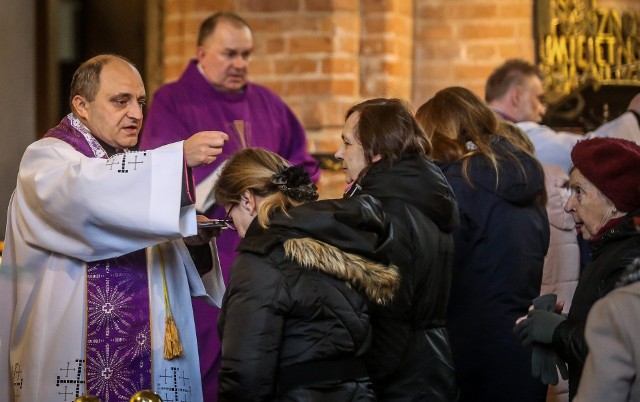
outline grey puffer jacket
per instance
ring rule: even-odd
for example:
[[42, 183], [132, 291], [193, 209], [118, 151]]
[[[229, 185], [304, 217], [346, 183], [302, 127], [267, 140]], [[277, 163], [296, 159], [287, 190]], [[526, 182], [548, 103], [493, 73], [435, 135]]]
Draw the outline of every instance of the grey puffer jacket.
[[378, 201], [368, 195], [346, 200], [328, 200], [303, 205], [288, 211], [289, 216], [279, 213], [272, 217], [269, 229], [264, 230], [254, 220], [238, 249], [240, 254], [233, 265], [218, 324], [222, 345], [222, 362], [219, 377], [219, 401], [374, 401], [375, 397], [362, 357], [371, 344], [371, 333], [368, 300], [384, 304], [392, 299], [399, 283], [398, 272], [388, 264], [387, 250], [392, 235]]

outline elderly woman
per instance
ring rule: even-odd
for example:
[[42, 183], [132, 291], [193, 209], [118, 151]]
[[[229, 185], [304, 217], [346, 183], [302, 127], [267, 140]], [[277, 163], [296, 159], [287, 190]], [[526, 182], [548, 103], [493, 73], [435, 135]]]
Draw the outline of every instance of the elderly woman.
[[233, 155], [222, 170], [215, 187], [216, 202], [224, 206], [243, 240], [238, 247], [239, 255], [233, 264], [218, 323], [222, 347], [222, 361], [219, 376], [219, 401], [373, 401], [375, 397], [362, 356], [370, 347], [371, 331], [368, 303], [388, 303], [399, 285], [395, 268], [372, 262], [389, 260], [386, 255], [391, 235], [379, 203], [370, 197], [306, 203], [318, 197], [315, 187], [301, 166], [291, 166], [275, 153], [250, 147]]
[[367, 364], [379, 401], [453, 401], [457, 399], [457, 388], [446, 331], [444, 325], [450, 287], [453, 250], [452, 231], [459, 222], [454, 193], [439, 168], [426, 155], [431, 149], [431, 143], [416, 121], [406, 103], [398, 99], [381, 99], [368, 100], [352, 107], [347, 111], [342, 136], [343, 144], [334, 156], [342, 160], [347, 182], [352, 185], [345, 197], [368, 194], [379, 199], [386, 214], [392, 223], [393, 235], [391, 260], [400, 271], [400, 288], [393, 302], [386, 305], [372, 305], [373, 345], [367, 356]]
[[634, 221], [640, 213], [640, 183], [637, 172], [640, 161], [640, 147], [631, 141], [611, 138], [595, 138], [578, 142], [571, 152], [572, 166], [569, 184], [571, 194], [564, 211], [571, 214], [583, 237], [591, 242], [592, 260], [581, 273], [568, 316], [542, 311], [531, 311], [525, 319], [519, 320], [516, 330], [525, 343], [535, 342], [552, 345], [560, 357], [568, 364], [569, 376], [570, 400], [574, 397], [578, 388], [588, 348], [585, 342], [585, 325], [588, 314], [595, 302], [611, 291], [625, 269], [640, 253], [640, 234]]
[[460, 402], [540, 402], [545, 400], [547, 387], [531, 376], [531, 352], [522, 348], [512, 331], [514, 321], [526, 313], [532, 299], [539, 295], [544, 259], [549, 240], [549, 226], [544, 207], [545, 198], [543, 169], [531, 152], [521, 133], [508, 131], [499, 122], [494, 112], [477, 96], [465, 87], [450, 87], [442, 90], [418, 109], [416, 117], [433, 143], [432, 158], [437, 162], [457, 196], [461, 225], [454, 233], [455, 247], [452, 289], [447, 318], [447, 324], [461, 393]]

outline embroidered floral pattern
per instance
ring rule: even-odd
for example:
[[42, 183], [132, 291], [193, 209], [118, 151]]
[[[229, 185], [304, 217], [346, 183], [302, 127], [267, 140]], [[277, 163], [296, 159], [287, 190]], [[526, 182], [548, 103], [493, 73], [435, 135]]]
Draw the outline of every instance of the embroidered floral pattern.
[[88, 315], [86, 348], [87, 362], [87, 390], [89, 394], [97, 395], [105, 402], [127, 400], [137, 391], [151, 388], [151, 347], [149, 297], [146, 268], [146, 257], [144, 249], [118, 258], [88, 263], [87, 286]]
[[71, 113], [67, 114], [67, 118], [72, 126], [74, 128], [80, 132], [85, 138], [91, 149], [96, 157], [103, 158], [107, 156], [106, 152], [96, 139], [90, 132], [88, 128], [76, 117]]

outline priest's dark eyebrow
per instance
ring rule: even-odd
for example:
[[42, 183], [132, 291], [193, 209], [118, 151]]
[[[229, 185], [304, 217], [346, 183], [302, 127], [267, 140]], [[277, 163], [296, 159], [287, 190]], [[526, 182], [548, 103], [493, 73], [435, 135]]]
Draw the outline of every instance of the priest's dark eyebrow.
[[[124, 106], [134, 97], [131, 93], [122, 93], [114, 94], [108, 99], [117, 106]], [[146, 104], [146, 95], [137, 98], [137, 102], [141, 108]]]

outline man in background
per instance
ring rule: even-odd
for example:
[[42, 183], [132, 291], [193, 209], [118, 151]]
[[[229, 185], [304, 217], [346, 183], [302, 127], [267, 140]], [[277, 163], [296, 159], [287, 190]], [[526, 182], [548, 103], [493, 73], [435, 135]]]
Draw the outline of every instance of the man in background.
[[567, 173], [571, 165], [570, 151], [578, 140], [595, 137], [616, 137], [630, 140], [640, 143], [640, 94], [636, 95], [629, 104], [628, 111], [617, 118], [603, 125], [596, 130], [583, 135], [567, 132], [556, 131], [549, 127], [539, 124], [546, 110], [542, 100], [544, 92], [540, 73], [536, 66], [526, 61], [518, 59], [510, 59], [493, 71], [487, 81], [485, 91], [485, 99], [491, 108], [505, 120], [515, 123], [522, 130], [527, 134], [535, 147], [537, 158], [543, 163], [553, 164], [559, 166]]
[[[216, 205], [212, 195], [216, 174], [224, 160], [236, 151], [248, 147], [260, 147], [277, 153], [294, 164], [302, 164], [313, 173], [317, 171], [316, 163], [307, 152], [307, 144], [305, 132], [301, 124], [286, 104], [275, 94], [263, 86], [248, 81], [248, 71], [254, 44], [252, 31], [246, 22], [236, 14], [222, 11], [207, 18], [201, 25], [197, 43], [196, 58], [190, 61], [186, 69], [178, 81], [165, 85], [156, 92], [148, 114], [141, 141], [141, 149], [150, 149], [186, 138], [196, 132], [206, 130], [219, 130], [228, 134], [229, 138], [220, 155], [213, 163], [194, 169], [194, 176], [196, 184], [196, 208], [209, 217], [224, 218], [224, 208]], [[217, 374], [220, 363], [220, 346], [216, 329], [218, 309], [194, 299], [202, 375], [205, 386], [205, 401], [215, 401], [217, 396]], [[236, 256], [235, 249], [240, 240], [235, 232], [225, 231], [218, 239], [218, 247], [223, 275], [227, 279], [231, 265]], [[317, 182], [317, 172], [313, 178]]]

